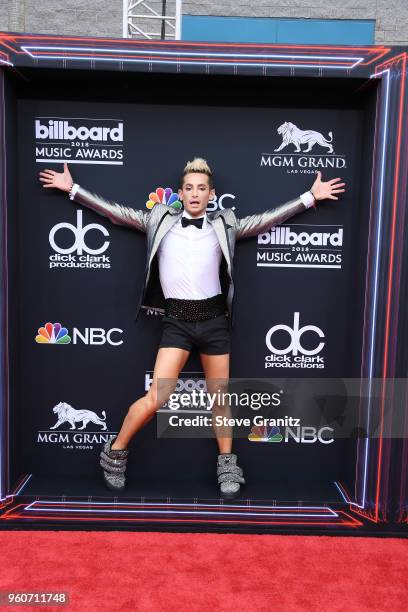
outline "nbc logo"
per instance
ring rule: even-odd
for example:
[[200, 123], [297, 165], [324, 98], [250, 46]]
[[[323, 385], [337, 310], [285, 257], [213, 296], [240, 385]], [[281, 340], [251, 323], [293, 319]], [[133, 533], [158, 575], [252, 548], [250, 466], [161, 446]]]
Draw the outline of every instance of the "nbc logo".
[[286, 426], [282, 428], [283, 436], [280, 427], [275, 425], [268, 424], [261, 426], [253, 426], [251, 432], [248, 436], [248, 440], [252, 442], [280, 442], [284, 441], [286, 444], [290, 440], [300, 444], [308, 444], [319, 443], [327, 445], [334, 442], [333, 433], [334, 435], [334, 429], [326, 426], [319, 429], [313, 426]]
[[68, 334], [68, 328], [62, 327], [60, 323], [52, 323], [48, 322], [42, 327], [38, 328], [38, 335], [35, 337], [35, 341], [40, 344], [67, 344], [71, 342], [71, 338]]
[[254, 442], [281, 442], [283, 438], [282, 434], [280, 432], [280, 428], [276, 426], [267, 425], [263, 426], [253, 426], [247, 440]]
[[[123, 344], [123, 339], [120, 337], [124, 330], [117, 328], [113, 328], [106, 330], [102, 328], [86, 328], [82, 331], [75, 327], [72, 330], [72, 343], [75, 345], [79, 343], [87, 345], [103, 345], [107, 343], [114, 347]], [[38, 329], [38, 333], [35, 338], [36, 343], [41, 344], [67, 344], [71, 343], [71, 338], [68, 334], [68, 330], [59, 323], [54, 323], [48, 322]]]
[[149, 199], [146, 203], [146, 206], [150, 211], [156, 204], [161, 203], [173, 208], [178, 209], [182, 209], [182, 203], [179, 201], [178, 196], [170, 187], [163, 189], [162, 187], [158, 187], [155, 191], [149, 194]]

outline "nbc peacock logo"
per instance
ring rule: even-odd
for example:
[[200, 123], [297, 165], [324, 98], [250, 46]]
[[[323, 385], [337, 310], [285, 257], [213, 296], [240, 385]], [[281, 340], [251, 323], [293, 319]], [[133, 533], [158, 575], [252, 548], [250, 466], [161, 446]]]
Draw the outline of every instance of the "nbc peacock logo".
[[178, 209], [182, 209], [182, 204], [178, 198], [178, 195], [169, 187], [165, 188], [159, 187], [155, 191], [149, 194], [149, 199], [146, 203], [146, 206], [150, 211], [156, 204], [161, 203], [173, 208]]
[[278, 426], [272, 425], [267, 425], [263, 426], [253, 426], [247, 440], [254, 442], [282, 442], [283, 437]]
[[54, 323], [48, 322], [43, 326], [38, 329], [38, 334], [35, 338], [35, 341], [40, 344], [61, 344], [59, 345], [67, 344], [71, 342], [71, 338], [68, 334], [68, 330], [59, 323], [58, 322]]

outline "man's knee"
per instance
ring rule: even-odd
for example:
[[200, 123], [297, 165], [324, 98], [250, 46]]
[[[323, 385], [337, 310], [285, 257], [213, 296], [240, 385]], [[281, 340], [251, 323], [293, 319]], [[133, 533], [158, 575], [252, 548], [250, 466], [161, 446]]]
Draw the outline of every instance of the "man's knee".
[[228, 392], [229, 390], [228, 381], [207, 381], [207, 393], [214, 398], [215, 402], [222, 405], [229, 402], [229, 396]]
[[144, 412], [147, 417], [152, 416], [157, 410], [160, 407], [158, 401], [156, 393], [150, 390], [146, 395], [140, 398], [131, 405], [128, 410], [129, 414]]
[[159, 408], [160, 406], [157, 394], [154, 390], [150, 390], [146, 395], [144, 398], [144, 407], [146, 411], [148, 414], [152, 414], [156, 412]]

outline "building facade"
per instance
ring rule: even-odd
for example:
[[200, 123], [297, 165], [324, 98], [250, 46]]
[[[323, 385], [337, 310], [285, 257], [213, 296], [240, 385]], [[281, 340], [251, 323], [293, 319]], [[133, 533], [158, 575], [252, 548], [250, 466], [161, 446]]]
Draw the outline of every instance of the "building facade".
[[[315, 43], [330, 44], [371, 44], [404, 45], [408, 44], [408, 0], [292, 0], [260, 0], [250, 3], [239, 0], [187, 0], [182, 3], [182, 40], [237, 40], [249, 42]], [[5, 31], [104, 37], [123, 37], [123, 0], [70, 0], [63, 2], [56, 0], [0, 0], [0, 30]], [[151, 0], [138, 5], [136, 9], [139, 14], [153, 15], [152, 10], [161, 15], [163, 0]], [[175, 15], [175, 0], [166, 0], [167, 15]], [[167, 25], [165, 37], [170, 38], [175, 32]], [[143, 35], [134, 30], [132, 36], [143, 39]], [[156, 30], [160, 31], [160, 21], [155, 19]], [[142, 30], [145, 26], [146, 20], [139, 18]]]

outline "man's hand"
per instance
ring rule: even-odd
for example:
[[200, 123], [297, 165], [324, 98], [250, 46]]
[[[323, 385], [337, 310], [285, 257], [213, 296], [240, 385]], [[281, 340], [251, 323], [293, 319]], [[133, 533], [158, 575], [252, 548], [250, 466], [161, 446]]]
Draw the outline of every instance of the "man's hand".
[[316, 200], [332, 199], [337, 200], [339, 199], [335, 194], [341, 193], [346, 190], [340, 188], [345, 186], [345, 183], [338, 183], [343, 179], [337, 178], [324, 182], [321, 180], [322, 174], [319, 170], [316, 175], [318, 175], [310, 190]]
[[72, 189], [73, 179], [69, 171], [67, 163], [64, 163], [64, 168], [63, 172], [56, 172], [52, 170], [48, 169], [39, 173], [39, 179], [43, 184], [43, 188], [56, 188], [68, 192]]

